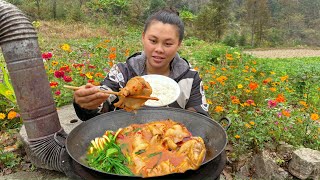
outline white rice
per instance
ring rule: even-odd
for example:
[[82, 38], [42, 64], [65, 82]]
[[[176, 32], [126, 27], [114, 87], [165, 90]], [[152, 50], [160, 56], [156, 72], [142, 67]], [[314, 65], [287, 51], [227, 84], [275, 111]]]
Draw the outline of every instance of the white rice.
[[177, 89], [175, 85], [170, 82], [164, 80], [166, 79], [163, 79], [151, 78], [147, 80], [152, 88], [152, 92], [151, 97], [156, 97], [159, 99], [158, 101], [154, 100], [149, 100], [145, 102], [145, 105], [150, 106], [165, 106], [174, 102], [177, 98]]

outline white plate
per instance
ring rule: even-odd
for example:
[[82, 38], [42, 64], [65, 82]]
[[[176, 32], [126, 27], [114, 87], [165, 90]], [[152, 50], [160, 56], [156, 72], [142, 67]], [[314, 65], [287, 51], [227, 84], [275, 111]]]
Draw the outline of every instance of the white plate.
[[162, 75], [151, 74], [153, 75], [146, 75], [142, 76], [150, 85], [152, 88], [152, 92], [151, 96], [159, 98], [158, 102], [154, 100], [149, 100], [145, 102], [145, 105], [148, 106], [155, 107], [159, 107], [166, 106], [176, 101], [180, 95], [180, 88], [177, 82], [170, 78]]

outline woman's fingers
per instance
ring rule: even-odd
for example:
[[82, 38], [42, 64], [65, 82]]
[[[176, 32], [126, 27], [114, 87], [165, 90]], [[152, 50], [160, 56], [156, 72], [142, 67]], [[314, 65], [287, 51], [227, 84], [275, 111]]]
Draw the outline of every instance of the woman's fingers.
[[99, 91], [98, 87], [95, 86], [91, 84], [87, 84], [84, 86], [80, 86], [82, 87], [78, 90], [74, 92], [74, 96], [75, 102], [83, 108], [90, 109], [95, 109], [109, 97], [109, 95], [105, 93]]

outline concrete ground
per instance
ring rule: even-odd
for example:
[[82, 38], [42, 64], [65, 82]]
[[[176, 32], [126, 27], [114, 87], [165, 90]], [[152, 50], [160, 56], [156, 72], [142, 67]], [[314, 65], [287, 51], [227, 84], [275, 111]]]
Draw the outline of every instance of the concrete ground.
[[[70, 179], [64, 174], [56, 171], [53, 171], [45, 169], [40, 169], [38, 168], [37, 170], [30, 172], [25, 171], [21, 171], [7, 175], [3, 176], [0, 176], [0, 180], [66, 180]], [[82, 122], [83, 121], [79, 120], [75, 113], [74, 109], [72, 105], [67, 105], [57, 109], [58, 114], [61, 125], [68, 134], [71, 130]], [[21, 128], [20, 134], [23, 139], [27, 139], [27, 136], [24, 127]]]

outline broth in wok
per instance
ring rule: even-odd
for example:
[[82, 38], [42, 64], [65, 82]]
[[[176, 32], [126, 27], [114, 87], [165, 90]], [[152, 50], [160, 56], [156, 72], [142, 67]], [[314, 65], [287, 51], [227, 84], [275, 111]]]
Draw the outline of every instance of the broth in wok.
[[195, 170], [199, 168], [205, 157], [206, 151], [205, 145], [203, 139], [200, 137], [194, 137], [183, 124], [169, 119], [167, 120], [163, 120], [155, 121], [143, 124], [133, 124], [124, 128], [120, 128], [117, 132], [110, 131], [106, 131], [105, 134], [91, 141], [91, 144], [88, 151], [87, 160], [89, 166], [96, 169], [111, 173], [147, 177], [160, 176], [173, 173], [182, 173], [188, 170]]

